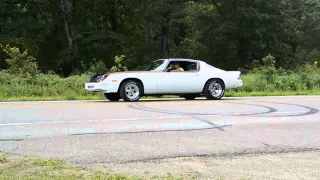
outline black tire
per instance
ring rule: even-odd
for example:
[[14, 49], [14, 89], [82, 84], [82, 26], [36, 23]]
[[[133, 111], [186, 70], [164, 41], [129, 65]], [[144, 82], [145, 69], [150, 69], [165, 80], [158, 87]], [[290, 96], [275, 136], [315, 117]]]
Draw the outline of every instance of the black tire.
[[[122, 83], [122, 85], [120, 87], [120, 96], [124, 101], [129, 102], [134, 102], [139, 100], [143, 94], [143, 89], [142, 85], [139, 81], [133, 80], [129, 80]], [[126, 92], [126, 88], [132, 89], [133, 91], [127, 94]], [[130, 93], [135, 93], [131, 96], [130, 97]]]
[[108, 99], [110, 101], [119, 101], [121, 98], [119, 94], [117, 93], [104, 93], [104, 94], [107, 100]]
[[191, 94], [187, 94], [189, 95], [182, 95], [179, 97], [184, 98], [187, 100], [193, 100], [198, 96]]
[[[211, 79], [213, 80], [209, 80], [206, 84], [203, 91], [204, 96], [209, 100], [220, 100], [224, 95], [225, 90], [225, 86], [223, 82], [224, 81], [222, 81], [218, 79]], [[211, 87], [217, 89], [214, 92], [209, 90]]]

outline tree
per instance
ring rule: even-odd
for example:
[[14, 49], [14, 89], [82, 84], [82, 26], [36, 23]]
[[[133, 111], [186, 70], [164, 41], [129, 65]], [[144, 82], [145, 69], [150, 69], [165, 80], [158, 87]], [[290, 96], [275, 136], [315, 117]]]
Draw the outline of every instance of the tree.
[[127, 71], [128, 71], [127, 67], [122, 64], [124, 60], [125, 56], [123, 55], [119, 56], [116, 56], [115, 59], [115, 65], [111, 68], [111, 72]]
[[[67, 76], [71, 74], [86, 72], [95, 63], [94, 59], [100, 60], [107, 67], [112, 67], [114, 63], [114, 57], [120, 54], [126, 54], [126, 65], [130, 70], [156, 59], [176, 57], [200, 59], [226, 70], [233, 70], [241, 68], [250, 68], [257, 58], [262, 65], [261, 59], [271, 53], [276, 60], [275, 66], [293, 69], [319, 58], [319, 20], [320, 4], [319, 0], [281, 0], [275, 1], [253, 0], [192, 0], [188, 1], [176, 0], [97, 0], [93, 1], [85, 0], [2, 0], [0, 4], [0, 43], [16, 47], [23, 51], [28, 50], [28, 54], [36, 58], [40, 70], [45, 71], [52, 70], [62, 75]], [[0, 68], [7, 68], [7, 64], [4, 60], [3, 54], [0, 53]]]
[[5, 59], [8, 64], [9, 65], [8, 72], [14, 74], [31, 75], [36, 75], [38, 72], [38, 65], [35, 58], [29, 55], [26, 49], [22, 54], [19, 49], [20, 48], [15, 47], [11, 47], [8, 45], [4, 46], [0, 44], [1, 49], [2, 48], [9, 58]]

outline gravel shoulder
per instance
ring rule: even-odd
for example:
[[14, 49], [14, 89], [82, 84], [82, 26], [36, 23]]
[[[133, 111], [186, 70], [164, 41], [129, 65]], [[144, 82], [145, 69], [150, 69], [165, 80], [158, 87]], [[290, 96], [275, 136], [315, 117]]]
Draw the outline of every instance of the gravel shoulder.
[[0, 179], [38, 179], [49, 178], [54, 180], [63, 179], [81, 179], [98, 180], [102, 179], [125, 180], [135, 180], [139, 179], [154, 180], [162, 179], [173, 180], [187, 180], [192, 179], [207, 180], [265, 180], [269, 179], [278, 180], [285, 180], [304, 179], [313, 180], [320, 179], [320, 151], [306, 151], [302, 152], [294, 152], [267, 154], [253, 154], [234, 156], [212, 157], [186, 157], [162, 159], [149, 161], [141, 161], [126, 163], [109, 163], [80, 165], [76, 165], [59, 160], [53, 159], [44, 159], [32, 156], [23, 156], [4, 153], [0, 153]]
[[151, 179], [154, 177], [165, 176], [169, 173], [176, 177], [185, 177], [182, 179], [214, 179], [243, 180], [241, 179], [264, 180], [270, 179], [277, 180], [283, 180], [304, 179], [313, 180], [320, 179], [320, 151], [313, 151], [309, 152], [297, 152], [285, 153], [250, 155], [223, 157], [199, 157], [177, 158], [157, 160], [145, 162], [137, 162], [116, 164], [112, 163], [96, 164], [86, 166], [87, 168], [104, 172], [121, 173], [126, 175], [143, 177], [145, 179]]

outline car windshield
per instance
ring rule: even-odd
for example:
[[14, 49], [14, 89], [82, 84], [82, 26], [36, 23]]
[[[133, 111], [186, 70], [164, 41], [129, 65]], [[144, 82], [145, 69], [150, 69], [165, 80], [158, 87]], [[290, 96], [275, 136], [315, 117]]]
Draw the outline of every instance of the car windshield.
[[144, 70], [149, 71], [161, 71], [164, 67], [165, 65], [165, 61], [163, 60], [157, 60], [155, 61], [154, 61]]

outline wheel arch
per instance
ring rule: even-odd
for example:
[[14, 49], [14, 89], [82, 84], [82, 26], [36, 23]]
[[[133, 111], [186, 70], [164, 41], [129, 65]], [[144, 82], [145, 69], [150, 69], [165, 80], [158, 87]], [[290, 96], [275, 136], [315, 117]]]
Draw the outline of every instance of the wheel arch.
[[142, 93], [144, 93], [144, 85], [142, 81], [143, 80], [141, 80], [138, 78], [124, 78], [120, 83], [117, 91], [119, 94], [120, 90], [120, 89], [124, 82], [125, 84], [126, 81], [133, 80], [137, 81], [141, 84], [142, 88]]
[[202, 88], [202, 94], [204, 91], [204, 89], [209, 82], [209, 81], [214, 80], [218, 80], [222, 82], [223, 86], [224, 89], [226, 86], [226, 85], [223, 79], [219, 78], [215, 77], [217, 78], [210, 78], [207, 80]]

